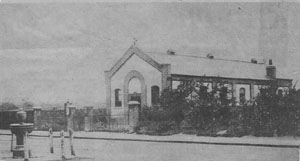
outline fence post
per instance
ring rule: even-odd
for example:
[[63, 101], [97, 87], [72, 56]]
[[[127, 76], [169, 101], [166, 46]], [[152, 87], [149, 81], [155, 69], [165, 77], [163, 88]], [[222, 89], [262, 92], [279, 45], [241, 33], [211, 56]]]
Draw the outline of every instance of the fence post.
[[49, 141], [50, 149], [50, 153], [54, 153], [53, 140], [53, 132], [51, 127], [49, 130]]
[[300, 144], [298, 147], [298, 153], [299, 157], [298, 155], [298, 161], [300, 161]]
[[111, 116], [108, 116], [108, 129], [111, 130]]
[[29, 156], [28, 145], [28, 139], [27, 141], [28, 137], [28, 133], [29, 132], [25, 131], [24, 144], [24, 150], [25, 148], [24, 155], [24, 161], [29, 161], [29, 157], [28, 154]]
[[14, 139], [14, 134], [12, 132], [11, 135], [11, 153], [13, 150], [13, 139], [14, 141], [13, 137]]
[[74, 133], [72, 129], [69, 129], [69, 135], [70, 143], [71, 155], [75, 156], [75, 153], [73, 143], [73, 135]]
[[72, 105], [68, 105], [70, 106], [67, 106], [67, 110], [70, 110], [68, 111], [67, 120], [67, 129], [74, 129], [73, 124], [73, 119], [76, 108], [76, 107]]
[[29, 158], [33, 158], [32, 157], [31, 144], [29, 140], [29, 133], [27, 133], [27, 142], [28, 154]]
[[41, 111], [41, 107], [34, 107], [33, 110], [34, 114], [33, 112], [34, 117], [33, 115], [34, 119], [34, 128], [35, 130], [39, 129], [40, 125], [40, 121]]
[[60, 134], [61, 140], [61, 156], [63, 160], [66, 159], [64, 151], [64, 132], [62, 129]]
[[85, 117], [84, 118], [84, 131], [91, 131], [92, 127], [93, 112], [93, 107], [85, 107], [86, 113]]

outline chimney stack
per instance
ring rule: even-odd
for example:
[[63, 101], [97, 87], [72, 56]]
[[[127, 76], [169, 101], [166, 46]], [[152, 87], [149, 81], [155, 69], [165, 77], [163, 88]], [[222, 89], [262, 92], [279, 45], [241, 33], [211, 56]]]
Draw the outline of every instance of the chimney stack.
[[272, 77], [270, 78], [276, 79], [276, 67], [274, 66], [273, 65], [272, 59], [269, 59], [269, 63], [267, 67], [266, 68], [266, 72], [267, 76]]
[[269, 59], [269, 65], [273, 65], [272, 59]]

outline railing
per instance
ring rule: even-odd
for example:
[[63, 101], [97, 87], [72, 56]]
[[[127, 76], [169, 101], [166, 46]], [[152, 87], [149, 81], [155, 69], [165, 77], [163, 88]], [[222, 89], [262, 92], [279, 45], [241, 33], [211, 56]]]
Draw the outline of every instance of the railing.
[[[47, 130], [51, 128], [55, 131], [66, 130], [71, 123], [71, 128], [75, 131], [124, 131], [128, 130], [128, 113], [123, 113], [115, 115], [108, 115], [105, 109], [89, 109], [91, 110], [83, 109], [75, 109], [71, 115], [66, 115], [64, 110], [52, 110], [26, 111], [27, 115], [27, 119], [26, 122], [30, 123], [34, 123], [35, 127], [35, 130]], [[9, 125], [16, 122], [16, 111], [2, 111], [0, 114], [0, 129], [9, 129]]]
[[127, 130], [128, 126], [128, 119], [127, 114], [124, 114], [120, 115], [113, 115], [110, 117], [107, 115], [93, 115], [92, 126], [91, 131], [123, 131]]

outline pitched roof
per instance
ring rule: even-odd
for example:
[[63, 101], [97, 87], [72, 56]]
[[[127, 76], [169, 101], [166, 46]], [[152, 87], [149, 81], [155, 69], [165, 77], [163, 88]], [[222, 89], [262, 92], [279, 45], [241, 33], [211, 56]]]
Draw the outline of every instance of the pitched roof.
[[[234, 78], [247, 79], [270, 80], [266, 75], [266, 65], [261, 63], [255, 64], [250, 62], [235, 60], [231, 60], [215, 58], [211, 59], [211, 58], [195, 56], [183, 55], [171, 55], [163, 53], [147, 52], [145, 53], [160, 64], [171, 64], [171, 74], [199, 76], [216, 77]], [[277, 72], [277, 78], [282, 79], [287, 79], [281, 73]]]

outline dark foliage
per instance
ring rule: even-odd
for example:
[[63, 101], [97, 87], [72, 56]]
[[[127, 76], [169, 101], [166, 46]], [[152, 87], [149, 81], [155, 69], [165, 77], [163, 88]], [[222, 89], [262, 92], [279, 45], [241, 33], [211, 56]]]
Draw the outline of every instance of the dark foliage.
[[242, 136], [246, 135], [263, 136], [270, 136], [299, 135], [298, 131], [300, 123], [300, 90], [292, 88], [284, 95], [277, 93], [277, 86], [271, 83], [269, 86], [260, 88], [260, 94], [254, 99], [250, 101], [243, 101], [237, 106], [232, 97], [229, 97], [232, 91], [226, 86], [226, 82], [220, 82], [209, 92], [207, 86], [200, 82], [195, 82], [191, 81], [180, 85], [175, 90], [169, 89], [164, 90], [160, 97], [159, 106], [147, 108], [143, 109], [141, 113], [141, 123], [138, 129], [142, 129], [143, 133], [154, 134], [159, 135], [168, 133], [169, 134], [181, 132], [202, 135], [216, 136], [220, 135], [225, 136]]
[[280, 95], [276, 93], [278, 87], [274, 86], [270, 86], [268, 87], [260, 89], [260, 94], [256, 98], [254, 103], [251, 107], [248, 113], [249, 113], [246, 124], [250, 125], [252, 129], [253, 134], [257, 136], [272, 136], [277, 135], [281, 136], [288, 135], [297, 135], [298, 129], [299, 124], [300, 126], [300, 118], [299, 120], [300, 112], [300, 91], [292, 87], [286, 95]]
[[3, 102], [0, 106], [0, 111], [4, 111], [17, 110], [19, 109], [19, 107], [12, 103], [6, 102], [4, 104]]

